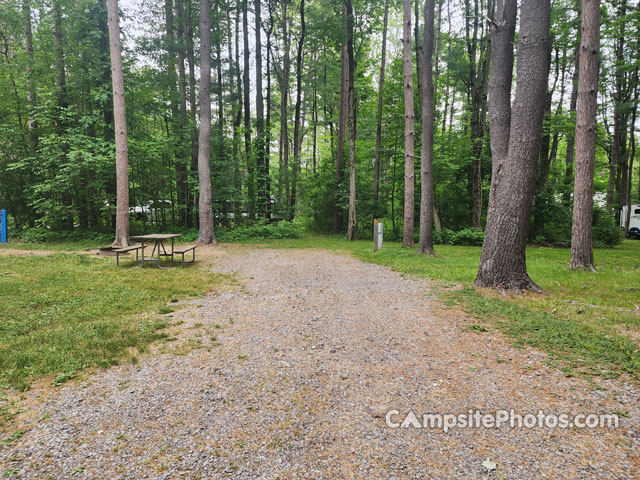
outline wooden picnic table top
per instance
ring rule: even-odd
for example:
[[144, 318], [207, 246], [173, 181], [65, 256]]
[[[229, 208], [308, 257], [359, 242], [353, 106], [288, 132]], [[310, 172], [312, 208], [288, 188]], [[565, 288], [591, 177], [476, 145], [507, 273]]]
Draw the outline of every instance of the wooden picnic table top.
[[135, 236], [129, 237], [133, 240], [156, 240], [154, 241], [163, 240], [177, 238], [181, 236], [181, 234], [149, 234], [145, 235]]

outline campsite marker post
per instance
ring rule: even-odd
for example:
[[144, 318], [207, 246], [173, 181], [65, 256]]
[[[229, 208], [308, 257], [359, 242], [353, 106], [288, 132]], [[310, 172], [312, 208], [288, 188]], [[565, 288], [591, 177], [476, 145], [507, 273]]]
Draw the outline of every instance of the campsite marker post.
[[2, 209], [4, 210], [0, 210], [0, 243], [6, 244], [7, 242], [7, 214], [6, 210]]
[[373, 240], [373, 250], [374, 252], [382, 248], [383, 240], [383, 224], [376, 219], [374, 219]]

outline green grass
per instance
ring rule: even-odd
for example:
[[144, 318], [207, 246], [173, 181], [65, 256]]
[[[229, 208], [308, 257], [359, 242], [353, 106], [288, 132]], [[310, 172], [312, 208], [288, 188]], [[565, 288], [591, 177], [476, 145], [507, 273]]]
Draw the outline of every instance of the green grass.
[[[627, 240], [614, 249], [596, 249], [594, 253], [598, 273], [568, 271], [570, 250], [539, 247], [527, 248], [528, 271], [531, 277], [545, 291], [544, 295], [531, 294], [503, 296], [491, 290], [472, 288], [477, 271], [480, 254], [480, 247], [436, 246], [437, 258], [416, 255], [415, 249], [402, 249], [399, 243], [388, 242], [382, 250], [374, 253], [370, 241], [348, 242], [337, 236], [312, 236], [307, 238], [261, 242], [264, 246], [276, 248], [320, 248], [348, 253], [362, 260], [386, 266], [402, 273], [435, 279], [436, 290], [445, 306], [457, 306], [474, 315], [485, 320], [513, 338], [517, 344], [534, 346], [548, 352], [551, 361], [559, 365], [569, 374], [582, 373], [612, 376], [624, 372], [635, 378], [640, 379], [640, 351], [637, 341], [640, 336], [640, 312], [636, 306], [640, 304], [639, 285], [640, 271], [640, 241]], [[451, 288], [461, 283], [464, 288]]]
[[112, 258], [91, 258], [85, 255], [67, 255], [58, 254], [47, 256], [0, 256], [0, 385], [24, 390], [35, 378], [51, 374], [61, 382], [73, 377], [76, 372], [87, 367], [113, 365], [124, 357], [131, 346], [142, 352], [147, 344], [163, 335], [158, 331], [167, 325], [160, 317], [146, 312], [164, 312], [172, 307], [165, 306], [171, 301], [201, 294], [231, 279], [227, 276], [213, 274], [197, 267], [162, 270], [155, 268], [116, 268]]

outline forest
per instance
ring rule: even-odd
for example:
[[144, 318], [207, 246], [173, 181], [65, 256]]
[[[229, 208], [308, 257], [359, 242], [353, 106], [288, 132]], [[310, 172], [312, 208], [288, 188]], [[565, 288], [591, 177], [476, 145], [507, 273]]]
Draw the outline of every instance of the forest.
[[0, 208], [8, 210], [11, 235], [43, 239], [60, 234], [116, 231], [116, 243], [127, 245], [129, 231], [199, 231], [200, 242], [215, 242], [215, 231], [257, 225], [295, 225], [315, 232], [344, 234], [349, 239], [370, 238], [374, 218], [384, 223], [385, 236], [430, 255], [438, 243], [484, 246], [476, 284], [513, 290], [538, 289], [526, 274], [526, 243], [572, 248], [571, 267], [593, 269], [593, 247], [615, 246], [629, 230], [631, 205], [640, 203], [640, 163], [635, 159], [640, 57], [640, 12], [636, 1], [514, 0], [382, 0], [199, 0], [60, 0], [2, 0], [0, 8]]

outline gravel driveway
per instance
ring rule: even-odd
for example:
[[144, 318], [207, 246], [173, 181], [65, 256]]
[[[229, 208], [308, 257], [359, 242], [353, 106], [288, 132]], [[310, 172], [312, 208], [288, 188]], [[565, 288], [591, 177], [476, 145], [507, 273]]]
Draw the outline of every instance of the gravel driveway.
[[[404, 277], [387, 269], [333, 253], [308, 250], [231, 249], [215, 261], [215, 271], [238, 272], [242, 287], [196, 300], [174, 315], [176, 339], [159, 346], [136, 365], [123, 365], [99, 372], [80, 383], [66, 386], [38, 405], [33, 427], [17, 442], [0, 448], [0, 472], [11, 478], [184, 479], [353, 479], [541, 479], [640, 478], [639, 389], [621, 381], [598, 380], [599, 388], [545, 366], [543, 353], [514, 347], [496, 331], [478, 332], [467, 328], [473, 322], [458, 311], [436, 309], [427, 282]], [[520, 414], [544, 412], [576, 414], [625, 412], [618, 429], [559, 429], [457, 428], [446, 433], [436, 428], [388, 428], [384, 418], [391, 408], [403, 412], [394, 421], [413, 409], [421, 421], [424, 413], [464, 413], [471, 409], [491, 413], [499, 409], [513, 409]], [[482, 464], [487, 458], [498, 465], [489, 473]]]

